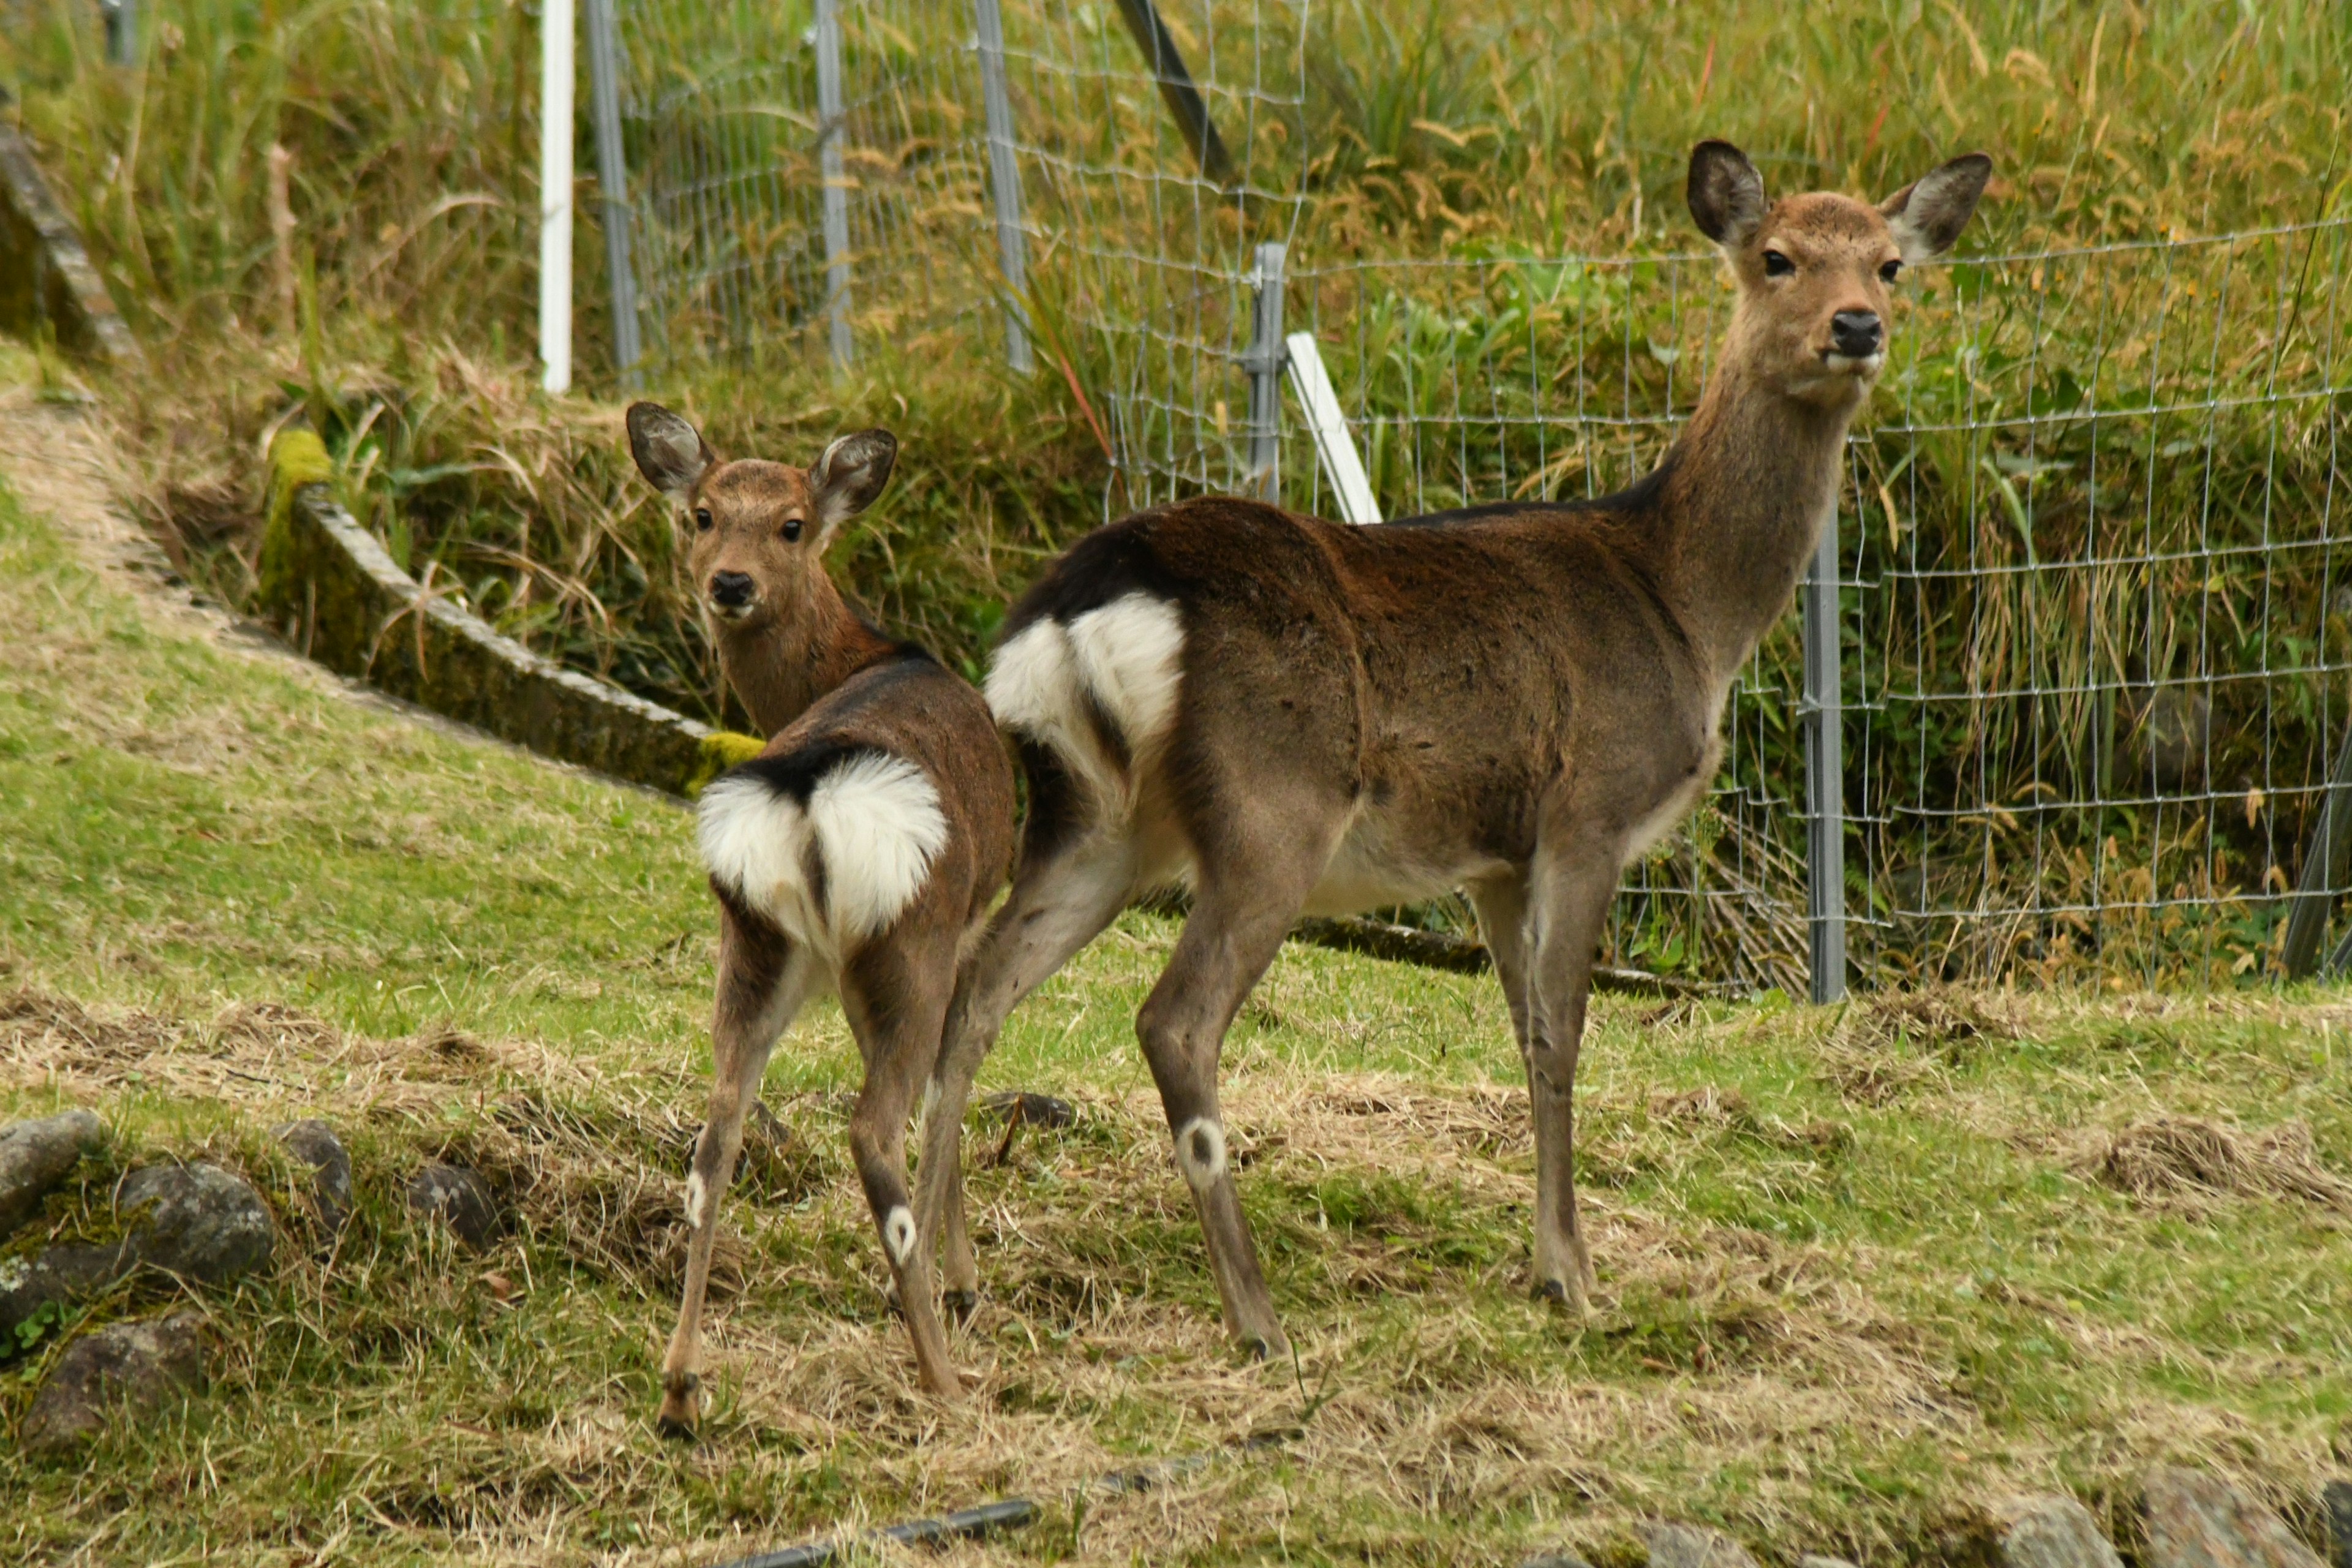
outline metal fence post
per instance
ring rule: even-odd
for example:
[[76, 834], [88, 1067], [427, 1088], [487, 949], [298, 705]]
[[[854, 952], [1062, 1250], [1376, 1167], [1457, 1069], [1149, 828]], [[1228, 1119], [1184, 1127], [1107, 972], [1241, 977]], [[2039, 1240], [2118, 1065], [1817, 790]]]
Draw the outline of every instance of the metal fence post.
[[100, 7], [104, 25], [106, 44], [106, 58], [110, 65], [126, 66], [135, 63], [137, 48], [137, 0], [100, 0]]
[[1231, 159], [1202, 96], [1192, 79], [1175, 42], [1160, 16], [1153, 0], [1118, 0], [1122, 16], [1151, 68], [1162, 99], [1209, 181], [1222, 187], [1234, 179]]
[[1007, 363], [1013, 371], [1027, 375], [1034, 366], [1025, 312], [1025, 233], [1023, 227], [1023, 203], [1011, 106], [1005, 71], [1003, 33], [1000, 0], [975, 0], [978, 55], [982, 71], [997, 243], [1006, 288], [1005, 321]]
[[841, 59], [841, 33], [837, 0], [816, 0], [815, 41], [819, 95], [821, 169], [823, 183], [823, 231], [826, 260], [831, 354], [837, 368], [848, 369], [854, 362], [850, 313], [846, 184], [841, 140], [845, 128]]
[[1811, 1000], [1817, 1005], [1840, 1000], [1845, 992], [1845, 917], [1843, 882], [1843, 826], [1838, 528], [1832, 509], [1801, 592], [1803, 694], [1801, 713], [1805, 739], [1809, 872], [1808, 901], [1811, 957]]
[[613, 321], [614, 355], [620, 387], [632, 393], [640, 387], [641, 336], [632, 259], [626, 169], [620, 121], [618, 33], [614, 0], [586, 0], [592, 84], [592, 102], [603, 209], [602, 217]]
[[1253, 278], [1255, 288], [1252, 339], [1242, 359], [1250, 379], [1248, 423], [1249, 468], [1243, 488], [1271, 502], [1279, 502], [1279, 435], [1281, 406], [1281, 378], [1286, 356], [1283, 329], [1285, 246], [1275, 241], [1257, 246]]
[[[2352, 850], [2352, 831], [2347, 831], [2347, 808], [2352, 808], [2352, 728], [2347, 728], [2346, 739], [2338, 752], [2305, 855], [2295, 896], [2291, 905], [2281, 963], [2287, 979], [2305, 979], [2314, 973], [2318, 949], [2345, 875], [2347, 848]], [[2326, 967], [2331, 972], [2339, 967], [2347, 955], [2340, 947]]]

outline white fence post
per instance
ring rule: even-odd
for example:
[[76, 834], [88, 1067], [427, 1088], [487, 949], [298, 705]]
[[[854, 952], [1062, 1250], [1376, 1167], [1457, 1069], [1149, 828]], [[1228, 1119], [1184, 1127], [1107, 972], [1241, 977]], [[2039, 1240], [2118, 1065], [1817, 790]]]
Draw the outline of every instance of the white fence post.
[[982, 72], [996, 235], [1006, 289], [1005, 317], [1007, 365], [1019, 374], [1028, 374], [1034, 366], [1025, 314], [1025, 233], [1023, 227], [1023, 200], [1011, 106], [1005, 71], [1003, 33], [1000, 0], [975, 0], [978, 55]]
[[1843, 826], [1838, 527], [1832, 509], [1801, 592], [1803, 695], [1800, 711], [1805, 738], [1808, 840], [1811, 1000], [1817, 1005], [1838, 1001], [1845, 993], [1845, 914], [1843, 887]]
[[572, 280], [572, 241], [574, 111], [574, 0], [543, 0], [541, 37], [541, 219], [539, 339], [545, 390], [554, 394], [568, 391], [571, 383]]
[[618, 33], [614, 0], [588, 0], [587, 20], [592, 86], [592, 113], [594, 124], [603, 213], [602, 218], [613, 321], [614, 359], [622, 389], [635, 392], [640, 384], [641, 336], [632, 258], [626, 168], [620, 118]]
[[845, 171], [841, 139], [845, 129], [838, 0], [817, 0], [815, 30], [820, 121], [820, 153], [823, 185], [823, 233], [826, 259], [831, 355], [837, 368], [847, 370], [855, 361], [851, 329]]
[[1252, 339], [1242, 359], [1250, 381], [1248, 424], [1248, 470], [1243, 488], [1273, 503], [1279, 500], [1280, 381], [1285, 355], [1283, 312], [1285, 246], [1275, 241], [1257, 246], [1253, 278], [1255, 288]]
[[1330, 382], [1313, 333], [1304, 331], [1289, 334], [1285, 341], [1290, 380], [1304, 409], [1323, 469], [1332, 485], [1341, 520], [1352, 524], [1373, 524], [1382, 521], [1377, 500], [1348, 430], [1344, 412]]

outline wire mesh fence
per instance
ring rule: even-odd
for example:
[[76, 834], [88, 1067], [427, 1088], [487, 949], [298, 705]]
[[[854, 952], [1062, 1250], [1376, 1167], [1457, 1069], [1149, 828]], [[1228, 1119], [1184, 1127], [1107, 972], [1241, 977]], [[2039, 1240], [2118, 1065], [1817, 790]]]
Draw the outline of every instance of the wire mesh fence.
[[[2221, 981], [2279, 968], [2297, 878], [2323, 916], [2347, 879], [2341, 854], [2308, 856], [2351, 698], [2352, 595], [2337, 519], [2347, 390], [2343, 294], [2349, 226], [2340, 221], [2247, 234], [1964, 260], [1918, 271], [1877, 399], [1853, 437], [1839, 531], [1846, 921], [1854, 973], [1874, 981], [2026, 973]], [[850, 319], [862, 332], [994, 312], [1011, 265], [987, 238], [992, 181], [975, 16], [999, 19], [1004, 88], [996, 135], [1018, 177], [1026, 284], [1011, 302], [1043, 364], [1085, 398], [1112, 458], [1105, 515], [1205, 489], [1248, 489], [1328, 514], [1333, 499], [1298, 412], [1269, 405], [1261, 247], [1282, 244], [1283, 325], [1313, 334], [1382, 513], [1401, 517], [1474, 502], [1605, 495], [1655, 464], [1697, 398], [1732, 302], [1713, 257], [1547, 255], [1486, 241], [1440, 256], [1372, 257], [1323, 237], [1318, 181], [1330, 105], [1365, 91], [1304, 0], [1005, 0], [919, 13], [888, 0], [839, 5], [845, 91], [836, 121], [816, 114], [815, 12], [719, 14], [681, 46], [661, 0], [631, 0], [632, 133], [652, 321], [674, 355], [803, 342], [828, 303], [821, 139], [837, 122], [848, 176]], [[1610, 937], [1615, 963], [1798, 990], [1809, 944], [1801, 648], [1793, 616], [1767, 638], [1735, 690], [1723, 777], [1693, 825], [1630, 872]]]
[[678, 0], [621, 0], [623, 133], [633, 183], [634, 250], [648, 353], [670, 361], [813, 347], [849, 358], [857, 336], [916, 333], [972, 310], [984, 295], [974, 284], [986, 191], [967, 11], [909, 0], [792, 0], [781, 5], [678, 4]]

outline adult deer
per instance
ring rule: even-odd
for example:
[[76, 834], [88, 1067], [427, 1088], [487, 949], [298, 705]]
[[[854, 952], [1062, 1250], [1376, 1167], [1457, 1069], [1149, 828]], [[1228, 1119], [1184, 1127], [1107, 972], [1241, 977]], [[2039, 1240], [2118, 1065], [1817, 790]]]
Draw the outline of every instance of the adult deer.
[[978, 1065], [1010, 1010], [1144, 889], [1189, 880], [1193, 910], [1136, 1025], [1201, 1221], [1229, 1331], [1261, 1355], [1286, 1348], [1227, 1166], [1215, 1069], [1228, 1024], [1299, 915], [1402, 904], [1462, 888], [1474, 900], [1527, 1066], [1536, 1134], [1535, 1292], [1581, 1308], [1593, 1278], [1572, 1184], [1572, 1089], [1595, 945], [1623, 866], [1689, 810], [1716, 773], [1729, 683], [1790, 598], [1836, 498], [1844, 434], [1883, 364], [1889, 289], [1902, 267], [1948, 249], [1971, 215], [1991, 167], [1982, 154], [1948, 162], [1875, 207], [1834, 193], [1769, 199], [1752, 163], [1727, 142], [1696, 147], [1686, 183], [1691, 216], [1727, 258], [1738, 289], [1725, 351], [1689, 424], [1655, 471], [1626, 491], [1591, 503], [1491, 505], [1383, 526], [1349, 527], [1226, 497], [1154, 508], [1096, 531], [1049, 569], [1010, 614], [985, 691], [1028, 771], [1031, 805], [1012, 891], [958, 994], [923, 1139], [919, 1247], [945, 1228], [950, 1299], [969, 1301], [977, 1276], [960, 1214], [959, 1116]]
[[1013, 847], [1014, 781], [1000, 736], [980, 695], [916, 646], [891, 641], [849, 609], [823, 568], [823, 552], [841, 522], [869, 506], [888, 482], [898, 446], [887, 431], [866, 430], [835, 439], [809, 470], [765, 461], [720, 462], [688, 422], [656, 404], [636, 403], [626, 416], [633, 454], [644, 477], [693, 519], [689, 569], [707, 609], [725, 677], [771, 742], [761, 755], [714, 781], [700, 796], [698, 837], [721, 914], [709, 1114], [694, 1151], [685, 1201], [691, 1238], [679, 1321], [663, 1362], [662, 1427], [690, 1435], [698, 1417], [701, 1318], [720, 1203], [740, 1152], [743, 1123], [773, 1047], [809, 998], [836, 989], [865, 1063], [865, 1081], [849, 1122], [852, 1152], [889, 1263], [923, 1384], [935, 1394], [958, 1392], [908, 1199], [904, 1136], [917, 1091], [932, 1073], [961, 957], [1003, 881]]

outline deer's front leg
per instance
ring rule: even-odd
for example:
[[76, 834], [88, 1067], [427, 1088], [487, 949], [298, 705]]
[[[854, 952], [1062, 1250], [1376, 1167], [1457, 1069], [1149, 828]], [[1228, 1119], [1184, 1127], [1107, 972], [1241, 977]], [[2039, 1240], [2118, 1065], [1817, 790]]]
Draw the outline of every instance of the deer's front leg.
[[1581, 1312], [1596, 1280], [1581, 1229], [1574, 1182], [1574, 1085], [1595, 951], [1620, 871], [1615, 845], [1579, 839], [1540, 851], [1530, 877], [1527, 934], [1528, 967], [1522, 1049], [1529, 1083], [1537, 1161], [1533, 1292]]
[[679, 1319], [664, 1358], [658, 1426], [666, 1436], [691, 1437], [698, 1418], [702, 1364], [701, 1323], [720, 1204], [740, 1154], [743, 1124], [774, 1043], [795, 1016], [815, 977], [814, 962], [809, 952], [756, 920], [722, 908], [722, 933], [713, 1030], [713, 1084], [708, 1118], [696, 1143], [686, 1188], [685, 1207], [689, 1231], [689, 1250]]

